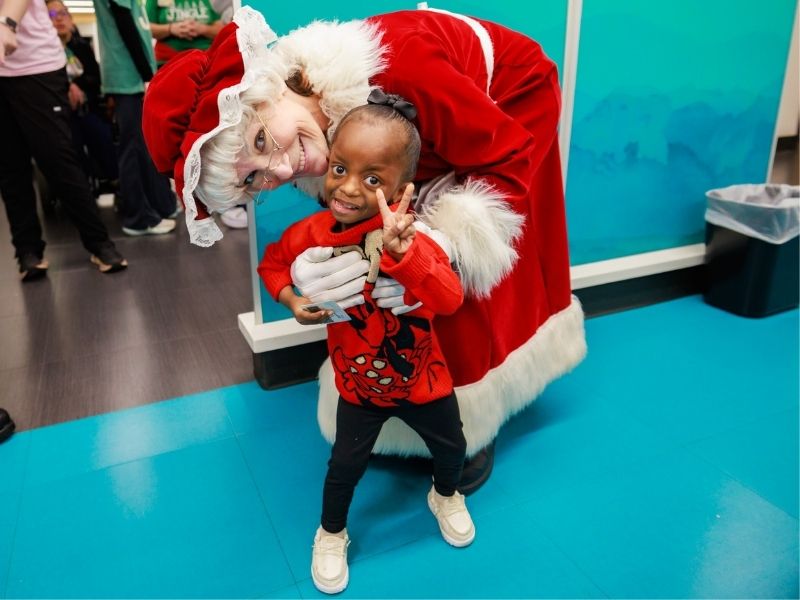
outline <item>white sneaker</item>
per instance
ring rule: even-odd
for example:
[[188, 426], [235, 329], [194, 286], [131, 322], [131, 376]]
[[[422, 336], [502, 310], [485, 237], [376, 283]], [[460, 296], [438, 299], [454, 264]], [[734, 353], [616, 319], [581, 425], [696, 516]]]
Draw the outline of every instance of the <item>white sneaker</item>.
[[347, 587], [349, 579], [349, 571], [347, 561], [347, 548], [350, 544], [350, 540], [345, 529], [341, 534], [330, 534], [320, 526], [315, 534], [312, 556], [311, 574], [314, 585], [319, 591], [329, 594], [335, 594], [341, 592]]
[[96, 200], [96, 204], [98, 208], [110, 208], [114, 207], [114, 202], [115, 202], [113, 193], [106, 193], [102, 194], [99, 194]]
[[175, 220], [171, 219], [162, 219], [157, 225], [143, 229], [135, 229], [122, 227], [122, 231], [129, 236], [158, 235], [172, 232], [176, 226]]
[[235, 206], [220, 214], [220, 218], [225, 225], [231, 228], [238, 229], [245, 229], [248, 225], [248, 216], [245, 208], [237, 206]]
[[429, 508], [437, 520], [443, 537], [448, 543], [456, 547], [463, 547], [471, 544], [475, 536], [475, 528], [465, 504], [464, 496], [457, 491], [450, 497], [440, 496], [433, 486], [427, 496]]

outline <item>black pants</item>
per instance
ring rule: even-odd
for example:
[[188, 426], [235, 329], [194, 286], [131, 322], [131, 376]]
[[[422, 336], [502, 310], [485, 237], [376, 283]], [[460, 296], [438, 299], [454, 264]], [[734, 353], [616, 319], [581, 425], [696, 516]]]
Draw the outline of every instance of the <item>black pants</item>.
[[72, 111], [70, 120], [74, 145], [80, 163], [87, 176], [102, 180], [118, 180], [118, 166], [117, 153], [113, 140], [112, 126], [111, 122], [99, 114], [84, 106], [78, 112]]
[[392, 416], [399, 418], [419, 434], [432, 454], [434, 469], [434, 485], [438, 493], [445, 496], [452, 496], [460, 479], [465, 457], [466, 443], [455, 392], [450, 395], [426, 404], [388, 408], [353, 405], [339, 398], [337, 410], [337, 429], [324, 486], [321, 525], [327, 532], [336, 533], [346, 528], [348, 512], [356, 485], [366, 470], [371, 453], [384, 422]]
[[43, 74], [14, 77], [0, 77], [0, 194], [3, 198], [17, 256], [28, 252], [42, 256], [45, 246], [37, 211], [31, 159], [33, 158], [51, 186], [55, 189], [68, 216], [78, 229], [83, 245], [89, 252], [94, 253], [109, 240], [108, 232], [101, 220], [86, 177], [79, 163], [72, 143], [67, 92], [68, 82], [65, 69]]
[[143, 109], [143, 94], [113, 94], [116, 120], [119, 128], [119, 145], [118, 149], [120, 202], [119, 213], [123, 226], [132, 229], [144, 229], [157, 225], [162, 219], [171, 215], [176, 210], [176, 196], [171, 190], [168, 178], [158, 172], [148, 152], [144, 139], [141, 126]]

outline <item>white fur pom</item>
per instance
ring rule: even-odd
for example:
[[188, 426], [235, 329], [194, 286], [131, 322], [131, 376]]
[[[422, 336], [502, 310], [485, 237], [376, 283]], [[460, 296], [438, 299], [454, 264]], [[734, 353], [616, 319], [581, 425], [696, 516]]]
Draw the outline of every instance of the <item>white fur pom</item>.
[[371, 88], [368, 80], [385, 68], [384, 48], [380, 44], [382, 35], [377, 26], [362, 19], [347, 22], [329, 21], [315, 21], [308, 25], [294, 30], [278, 40], [273, 49], [290, 71], [302, 69], [313, 86], [313, 90], [321, 96], [321, 109], [333, 121], [327, 132], [329, 141], [340, 119], [353, 107], [365, 104]]
[[433, 228], [442, 232], [451, 242], [455, 262], [466, 294], [478, 298], [488, 296], [490, 292], [512, 269], [518, 257], [514, 242], [522, 233], [524, 217], [514, 212], [504, 200], [502, 195], [485, 182], [472, 178], [464, 184], [449, 189], [436, 198], [430, 199], [417, 208], [419, 218]]
[[[577, 298], [573, 298], [571, 305], [548, 319], [527, 342], [507, 356], [504, 362], [488, 372], [480, 381], [455, 389], [460, 409], [464, 434], [467, 441], [467, 455], [472, 456], [496, 437], [501, 426], [512, 416], [533, 402], [548, 383], [571, 370], [584, 358], [586, 351], [583, 310]], [[430, 456], [429, 452], [419, 436], [400, 420], [391, 417], [384, 425], [374, 448], [373, 453], [405, 456]], [[323, 437], [331, 444], [335, 438], [338, 395], [334, 382], [334, 374], [329, 358], [319, 371], [320, 392], [318, 404], [318, 420]]]

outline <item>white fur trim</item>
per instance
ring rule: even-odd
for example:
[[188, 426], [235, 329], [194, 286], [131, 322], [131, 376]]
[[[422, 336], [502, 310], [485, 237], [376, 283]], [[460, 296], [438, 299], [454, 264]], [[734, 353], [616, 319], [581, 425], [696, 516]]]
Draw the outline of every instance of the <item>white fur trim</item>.
[[340, 120], [350, 109], [365, 104], [371, 88], [368, 80], [385, 69], [384, 49], [381, 45], [382, 34], [376, 25], [363, 20], [356, 20], [347, 22], [327, 21], [316, 21], [306, 26], [299, 28], [280, 38], [273, 49], [290, 74], [302, 68], [315, 93], [321, 96], [320, 107], [332, 123], [327, 132], [329, 141]]
[[461, 279], [465, 294], [475, 297], [487, 297], [492, 289], [511, 271], [518, 257], [514, 244], [522, 232], [524, 217], [513, 211], [500, 193], [486, 183], [478, 179], [470, 179], [465, 184], [453, 187], [442, 193], [436, 198], [428, 198], [416, 207], [419, 218], [431, 227], [443, 233], [450, 242], [453, 253], [451, 257], [455, 263]]
[[[583, 311], [577, 298], [573, 297], [571, 305], [562, 311], [550, 317], [525, 344], [510, 354], [502, 364], [489, 371], [482, 379], [472, 384], [456, 388], [467, 445], [467, 453], [470, 457], [495, 438], [501, 426], [512, 416], [533, 402], [548, 383], [571, 370], [584, 358], [586, 351]], [[390, 418], [384, 426], [374, 449], [374, 453], [406, 456], [431, 456], [418, 435], [397, 418]], [[334, 383], [333, 370], [329, 359], [323, 364], [319, 374], [320, 392], [318, 406], [318, 421], [323, 435], [331, 444], [335, 438], [337, 393]]]
[[[321, 98], [320, 107], [331, 123], [326, 135], [330, 142], [340, 120], [349, 110], [367, 103], [367, 98], [372, 88], [368, 81], [386, 68], [385, 50], [381, 45], [382, 32], [376, 26], [360, 19], [342, 23], [334, 21], [316, 21], [306, 26], [299, 28], [280, 38], [273, 47], [273, 53], [284, 66], [286, 76], [302, 68], [314, 90]], [[293, 184], [300, 191], [316, 199], [324, 198], [324, 180], [324, 176], [297, 179]]]

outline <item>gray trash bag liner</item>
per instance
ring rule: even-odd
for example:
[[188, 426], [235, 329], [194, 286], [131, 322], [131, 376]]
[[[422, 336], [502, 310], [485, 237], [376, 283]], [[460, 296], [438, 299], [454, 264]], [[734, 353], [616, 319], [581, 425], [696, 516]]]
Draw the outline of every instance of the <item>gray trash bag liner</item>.
[[742, 184], [708, 191], [705, 221], [772, 244], [782, 244], [800, 234], [800, 187], [783, 184]]

